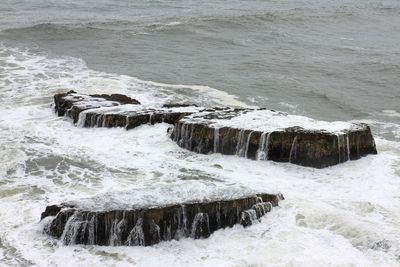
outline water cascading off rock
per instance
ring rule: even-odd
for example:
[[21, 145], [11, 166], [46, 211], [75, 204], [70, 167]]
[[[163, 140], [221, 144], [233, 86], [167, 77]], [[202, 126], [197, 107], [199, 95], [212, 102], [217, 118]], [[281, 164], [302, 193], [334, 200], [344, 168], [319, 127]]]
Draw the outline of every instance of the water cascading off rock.
[[167, 104], [161, 107], [150, 107], [141, 105], [139, 101], [124, 95], [116, 94], [107, 95], [103, 94], [90, 95], [80, 94], [73, 91], [64, 93], [54, 95], [55, 109], [56, 113], [60, 116], [65, 116], [70, 117], [77, 126], [90, 128], [97, 127], [109, 128], [116, 127], [123, 127], [127, 129], [131, 129], [146, 124], [166, 123], [175, 124], [180, 118], [202, 110], [195, 105], [191, 104]]
[[170, 136], [180, 147], [202, 154], [215, 153], [238, 156], [256, 160], [270, 160], [278, 162], [288, 162], [299, 165], [320, 168], [326, 167], [352, 160], [358, 159], [369, 154], [377, 154], [375, 143], [370, 127], [364, 123], [328, 122], [316, 121], [305, 117], [290, 115], [285, 113], [266, 110], [231, 109], [227, 110], [197, 113], [189, 115], [179, 120], [174, 126]]
[[59, 115], [70, 116], [79, 127], [123, 127], [127, 129], [131, 129], [144, 124], [167, 123], [174, 125], [169, 136], [181, 147], [199, 153], [219, 153], [259, 160], [270, 160], [278, 162], [287, 162], [308, 167], [322, 168], [357, 159], [370, 154], [377, 154], [375, 143], [370, 127], [364, 123], [330, 122], [318, 121], [302, 116], [289, 115], [285, 113], [261, 109], [201, 108], [194, 105], [176, 104], [155, 108], [144, 107], [136, 100], [124, 95], [82, 95], [71, 91], [67, 93], [54, 95], [55, 109]]
[[238, 224], [249, 226], [262, 217], [274, 207], [278, 206], [279, 201], [283, 199], [282, 194], [259, 194], [236, 199], [189, 203], [184, 203], [160, 207], [97, 211], [82, 209], [77, 206], [65, 204], [48, 206], [40, 218], [48, 220], [45, 229], [46, 233], [61, 240], [66, 245], [80, 244], [93, 245], [120, 246], [148, 246], [164, 241], [186, 237], [190, 237], [195, 239], [208, 237], [216, 230]]

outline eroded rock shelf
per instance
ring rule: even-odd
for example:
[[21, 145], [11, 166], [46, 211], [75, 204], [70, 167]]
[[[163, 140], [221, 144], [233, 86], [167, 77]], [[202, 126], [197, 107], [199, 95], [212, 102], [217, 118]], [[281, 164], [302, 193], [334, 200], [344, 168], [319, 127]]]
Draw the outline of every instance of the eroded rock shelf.
[[[365, 155], [377, 153], [370, 127], [364, 123], [332, 122], [318, 121], [308, 118], [265, 109], [202, 108], [191, 104], [179, 104], [173, 103], [155, 107], [143, 105], [138, 101], [125, 95], [114, 94], [108, 95], [84, 95], [72, 91], [54, 96], [55, 108], [58, 116], [69, 116], [78, 127], [123, 127], [129, 130], [144, 124], [166, 123], [170, 124], [169, 137], [181, 147], [201, 154], [218, 153], [243, 157], [255, 160], [270, 160], [278, 162], [288, 162], [299, 165], [319, 168], [323, 168], [351, 160], [356, 160]], [[159, 242], [186, 237], [196, 238], [207, 238], [216, 230], [238, 224], [248, 226], [257, 221], [279, 203], [284, 197], [280, 194], [264, 194], [195, 202], [185, 201], [169, 205], [150, 206], [137, 208], [137, 200], [128, 201], [123, 208], [101, 209], [92, 209], [69, 203], [48, 206], [40, 218], [47, 221], [46, 233], [61, 240], [65, 245], [80, 244], [119, 246], [124, 245], [132, 246], [137, 245], [146, 246], [155, 244]]]
[[105, 95], [85, 95], [79, 94], [73, 91], [69, 91], [68, 93], [58, 94], [54, 96], [55, 104], [55, 110], [59, 116], [69, 116], [79, 127], [104, 127], [108, 128], [115, 127], [124, 127], [128, 130], [139, 126], [145, 124], [165, 123], [174, 124], [182, 117], [202, 110], [194, 105], [185, 105], [171, 104], [156, 108], [149, 107], [141, 105], [140, 102], [124, 95], [117, 94]]
[[109, 95], [83, 95], [71, 92], [54, 95], [56, 113], [61, 116], [70, 116], [79, 127], [123, 127], [131, 129], [144, 124], [167, 123], [173, 125], [170, 137], [181, 147], [199, 153], [219, 153], [238, 156], [256, 160], [270, 160], [278, 162], [287, 162], [308, 167], [322, 168], [357, 159], [365, 155], [377, 153], [374, 140], [369, 126], [362, 123], [336, 122], [327, 122], [314, 120], [306, 117], [291, 115], [281, 112], [262, 109], [202, 108], [188, 104], [168, 104], [161, 107], [150, 107], [141, 105], [140, 102], [127, 96], [115, 94]]
[[344, 162], [348, 160], [356, 160], [365, 155], [377, 153], [374, 140], [369, 126], [362, 123], [356, 123], [337, 122], [331, 123], [312, 120], [306, 117], [289, 115], [285, 113], [267, 110], [245, 110], [231, 109], [227, 110], [197, 113], [184, 117], [175, 124], [171, 137], [180, 147], [203, 154], [214, 153], [220, 153], [228, 155], [235, 155], [255, 160], [270, 160], [278, 162], [288, 162], [299, 165], [319, 168], [323, 168]]
[[215, 231], [222, 228], [231, 227], [237, 223], [247, 227], [255, 222], [276, 206], [283, 197], [279, 194], [259, 194], [251, 196], [234, 199], [189, 203], [182, 203], [158, 207], [134, 209], [121, 209], [98, 211], [94, 211], [82, 209], [75, 205], [65, 204], [48, 206], [42, 214], [41, 219], [50, 219], [45, 229], [46, 233], [61, 240], [66, 245], [80, 244], [95, 245], [118, 246], [124, 245], [131, 246], [146, 246], [173, 239], [177, 240], [184, 237], [199, 238], [207, 238]]

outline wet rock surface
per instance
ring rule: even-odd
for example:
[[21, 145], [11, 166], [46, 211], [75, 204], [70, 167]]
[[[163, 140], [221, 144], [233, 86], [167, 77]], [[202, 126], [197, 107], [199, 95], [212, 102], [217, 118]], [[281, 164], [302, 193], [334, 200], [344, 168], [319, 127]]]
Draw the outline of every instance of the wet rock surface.
[[85, 95], [79, 94], [71, 90], [71, 91], [54, 95], [55, 109], [56, 113], [60, 116], [66, 115], [72, 118], [75, 124], [78, 120], [79, 113], [85, 110], [103, 107], [109, 107], [130, 104], [134, 105], [138, 105], [141, 103], [137, 100], [121, 94], [109, 94], [111, 95], [103, 94]]
[[[179, 146], [202, 154], [215, 153], [220, 153], [228, 155], [235, 155], [257, 160], [270, 160], [278, 162], [288, 162], [299, 165], [319, 168], [323, 168], [344, 162], [348, 160], [355, 160], [369, 154], [377, 154], [375, 143], [369, 126], [365, 124], [336, 123], [333, 127], [325, 122], [309, 121], [306, 125], [311, 127], [311, 129], [296, 126], [297, 115], [289, 117], [286, 113], [264, 110], [229, 109], [220, 111], [212, 111], [189, 115], [175, 124], [170, 136]], [[267, 113], [272, 119], [266, 116], [264, 120], [257, 122], [258, 116]], [[268, 120], [272, 121], [273, 126], [268, 126]], [[277, 122], [282, 119], [282, 128]], [[252, 113], [256, 113], [254, 118], [250, 117]], [[237, 120], [241, 115], [244, 120]], [[328, 130], [321, 128], [326, 126]]]
[[65, 115], [71, 117], [78, 126], [85, 127], [123, 127], [131, 129], [144, 124], [167, 123], [174, 125], [170, 132], [171, 139], [175, 141], [180, 147], [196, 152], [205, 154], [212, 153], [219, 153], [259, 160], [270, 160], [278, 162], [288, 162], [299, 165], [320, 168], [331, 166], [350, 160], [356, 160], [365, 155], [377, 153], [374, 140], [369, 126], [361, 123], [333, 122], [316, 121], [306, 117], [291, 115], [281, 112], [263, 109], [200, 108], [193, 104], [183, 103], [170, 103], [158, 108], [145, 107], [136, 100], [126, 96], [117, 94], [107, 95], [103, 94], [91, 95], [83, 95], [71, 92], [54, 95], [56, 113], [61, 116]]
[[88, 110], [81, 113], [77, 122], [77, 125], [81, 127], [104, 127], [108, 128], [117, 127], [124, 127], [127, 129], [131, 129], [144, 124], [151, 124], [162, 123], [175, 124], [183, 117], [192, 114], [193, 112], [197, 112], [197, 109], [182, 107], [184, 108], [163, 108], [157, 109], [151, 108], [135, 109], [137, 110], [129, 109], [110, 108], [99, 110], [101, 109]]
[[216, 230], [238, 224], [248, 226], [253, 224], [279, 203], [283, 196], [279, 194], [259, 194], [237, 199], [175, 204], [162, 207], [153, 207], [147, 208], [98, 211], [85, 210], [73, 205], [65, 204], [48, 206], [41, 216], [42, 219], [52, 216], [45, 228], [45, 232], [50, 235], [61, 240], [65, 245], [80, 244], [118, 246], [124, 245], [131, 246], [148, 246], [164, 241], [186, 237], [197, 238], [207, 238]]
[[[323, 168], [350, 160], [354, 160], [366, 155], [377, 153], [373, 136], [368, 125], [360, 123], [314, 121], [309, 118], [263, 109], [201, 108], [191, 104], [170, 103], [156, 108], [141, 105], [138, 101], [123, 95], [81, 95], [71, 91], [64, 94], [59, 94], [54, 96], [56, 110], [59, 116], [70, 116], [79, 127], [123, 127], [130, 129], [144, 124], [167, 123], [172, 125], [169, 131], [170, 138], [183, 148], [202, 154], [219, 153], [238, 156], [256, 160], [270, 160], [278, 162], [288, 162], [304, 166]], [[279, 194], [261, 194], [245, 196], [214, 200], [199, 200], [192, 202], [185, 201], [170, 205], [158, 204], [154, 207], [138, 207], [136, 201], [126, 201], [128, 205], [109, 208], [87, 207], [71, 203], [48, 206], [41, 216], [47, 223], [45, 229], [46, 233], [60, 240], [66, 245], [79, 244], [118, 246], [124, 245], [133, 246], [148, 246], [164, 241], [186, 237], [196, 238], [207, 238], [216, 230], [238, 224], [249, 227], [277, 205], [283, 197]]]
[[183, 117], [199, 110], [195, 105], [189, 104], [167, 104], [159, 108], [150, 108], [142, 106], [140, 102], [127, 96], [119, 94], [101, 94], [85, 95], [79, 94], [73, 91], [68, 91], [70, 92], [54, 95], [55, 106], [55, 110], [59, 116], [67, 116], [73, 119], [73, 122], [82, 127], [123, 127], [130, 129], [137, 127], [143, 124], [153, 124], [163, 122], [173, 124]]

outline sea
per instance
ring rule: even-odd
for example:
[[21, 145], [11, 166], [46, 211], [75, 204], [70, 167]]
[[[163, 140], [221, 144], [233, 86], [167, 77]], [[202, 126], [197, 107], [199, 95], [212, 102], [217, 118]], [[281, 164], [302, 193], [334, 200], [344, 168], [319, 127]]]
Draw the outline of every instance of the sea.
[[[62, 0], [0, 0], [0, 266], [321, 266], [400, 266], [400, 0]], [[258, 161], [218, 154], [202, 155], [180, 148], [166, 135], [170, 124], [144, 125], [132, 130], [76, 127], [67, 117], [59, 117], [54, 113], [53, 94], [74, 90], [80, 93], [119, 93], [129, 95], [147, 105], [161, 105], [165, 103], [188, 102], [205, 106], [262, 107], [325, 121], [365, 122], [371, 126], [379, 154], [323, 169], [317, 169], [267, 161]], [[209, 238], [196, 240], [189, 238], [160, 243], [150, 247], [67, 246], [43, 233], [44, 222], [40, 222], [40, 215], [48, 205], [71, 201], [82, 201], [111, 193], [110, 202], [124, 202], [131, 191], [135, 200], [145, 203], [172, 203], [195, 195], [200, 198], [234, 194], [239, 191], [281, 192], [285, 198], [280, 205], [252, 226], [244, 228], [240, 225], [216, 231]]]

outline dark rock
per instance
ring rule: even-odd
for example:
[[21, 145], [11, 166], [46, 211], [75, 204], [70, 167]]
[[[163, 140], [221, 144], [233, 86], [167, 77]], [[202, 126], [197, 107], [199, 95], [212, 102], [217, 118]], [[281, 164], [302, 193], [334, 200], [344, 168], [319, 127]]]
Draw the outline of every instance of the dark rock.
[[[144, 124], [167, 123], [174, 125], [173, 129], [169, 131], [170, 137], [182, 147], [196, 152], [205, 154], [214, 152], [229, 155], [236, 155], [252, 159], [271, 160], [278, 162], [288, 162], [304, 166], [323, 168], [350, 160], [354, 160], [366, 155], [377, 153], [374, 140], [369, 126], [365, 124], [352, 124], [347, 128], [336, 131], [305, 129], [298, 126], [296, 122], [288, 127], [288, 121], [297, 116], [291, 116], [283, 112], [269, 111], [265, 109], [223, 108], [211, 108], [203, 109], [187, 104], [167, 104], [160, 108], [143, 108], [137, 100], [118, 94], [80, 95], [73, 91], [63, 94], [58, 94], [54, 96], [56, 110], [60, 116], [65, 115], [71, 117], [75, 123], [82, 127], [123, 127], [131, 129]], [[270, 118], [274, 126], [278, 120], [286, 121], [284, 127], [268, 127]], [[236, 124], [231, 122], [246, 114], [256, 114], [254, 118], [250, 116]], [[261, 126], [270, 130], [262, 131], [253, 125], [255, 121]], [[257, 118], [258, 115], [262, 116], [269, 113], [268, 117]], [[308, 119], [311, 124], [316, 121]], [[216, 121], [222, 125], [215, 125]]]
[[[369, 154], [377, 154], [374, 140], [369, 126], [365, 124], [352, 124], [350, 128], [335, 132], [331, 132], [324, 130], [309, 130], [296, 126], [279, 129], [268, 132], [250, 129], [246, 125], [230, 126], [224, 126], [223, 122], [220, 127], [215, 126], [215, 121], [221, 122], [225, 121], [229, 122], [239, 115], [254, 110], [230, 110], [220, 112], [198, 113], [181, 119], [170, 132], [170, 137], [180, 146], [189, 150], [204, 154], [213, 153], [220, 153], [228, 155], [236, 155], [252, 159], [263, 160], [272, 160], [278, 162], [288, 162], [299, 165], [320, 168], [327, 167], [350, 160], [354, 160]], [[287, 116], [287, 114], [277, 112], [272, 116]]]
[[55, 110], [58, 114], [58, 116], [64, 116], [67, 110], [69, 110], [74, 102], [78, 101], [78, 99], [75, 101], [67, 101], [63, 98], [66, 97], [68, 95], [76, 94], [76, 92], [72, 90], [66, 93], [62, 93], [54, 95], [55, 109]]
[[112, 95], [104, 94], [92, 94], [91, 97], [102, 98], [109, 101], [113, 101], [117, 102], [121, 105], [130, 104], [138, 105], [142, 104], [138, 101], [139, 100], [133, 99], [125, 95], [119, 94], [110, 94]]
[[222, 200], [206, 202], [186, 203], [162, 207], [119, 210], [95, 211], [84, 210], [70, 205], [62, 205], [48, 206], [42, 216], [42, 220], [48, 216], [54, 216], [55, 211], [59, 211], [44, 229], [48, 234], [62, 240], [64, 244], [70, 245], [75, 244], [89, 244], [117, 246], [122, 245], [139, 245], [146, 246], [173, 239], [179, 239], [183, 237], [202, 238], [208, 238], [210, 234], [219, 229], [232, 226], [240, 223], [245, 226], [249, 226], [276, 206], [283, 197], [279, 194], [259, 194], [254, 196], [230, 200]]
[[64, 116], [66, 115], [72, 118], [75, 124], [78, 121], [79, 115], [81, 112], [85, 110], [103, 107], [109, 107], [130, 104], [139, 106], [140, 102], [127, 96], [119, 94], [113, 94], [109, 95], [105, 94], [89, 95], [84, 95], [78, 94], [74, 91], [71, 91], [54, 95], [55, 110], [59, 116]]
[[58, 205], [50, 205], [52, 206], [47, 206], [45, 210], [41, 215], [41, 220], [46, 217], [50, 216], [54, 216], [58, 214], [63, 207], [64, 206]]
[[78, 125], [82, 127], [104, 127], [108, 128], [117, 127], [124, 127], [127, 129], [131, 129], [139, 126], [145, 124], [150, 124], [163, 123], [174, 124], [178, 122], [182, 117], [192, 114], [195, 110], [191, 111], [184, 109], [174, 108], [176, 109], [145, 109], [133, 111], [109, 111], [105, 112], [97, 110], [87, 111], [83, 113], [78, 121]]
[[59, 116], [67, 116], [72, 118], [74, 123], [78, 123], [81, 127], [124, 127], [128, 130], [144, 124], [152, 124], [165, 122], [171, 124], [175, 123], [184, 116], [197, 112], [196, 105], [182, 104], [168, 104], [163, 108], [154, 109], [150, 108], [142, 108], [138, 101], [127, 96], [119, 94], [113, 94], [109, 95], [105, 94], [82, 95], [70, 90], [69, 92], [54, 95], [55, 109]]

